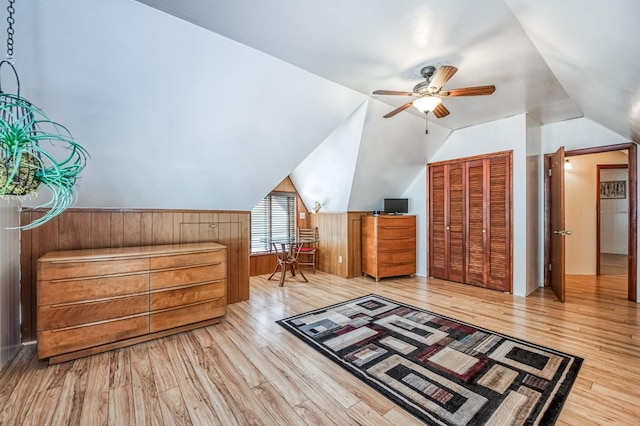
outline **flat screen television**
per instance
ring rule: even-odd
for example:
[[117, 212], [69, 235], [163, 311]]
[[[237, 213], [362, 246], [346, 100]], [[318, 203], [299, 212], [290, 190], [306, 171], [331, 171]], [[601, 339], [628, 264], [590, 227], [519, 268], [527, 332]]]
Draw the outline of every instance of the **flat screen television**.
[[403, 214], [408, 213], [408, 198], [384, 198], [384, 212], [388, 214]]

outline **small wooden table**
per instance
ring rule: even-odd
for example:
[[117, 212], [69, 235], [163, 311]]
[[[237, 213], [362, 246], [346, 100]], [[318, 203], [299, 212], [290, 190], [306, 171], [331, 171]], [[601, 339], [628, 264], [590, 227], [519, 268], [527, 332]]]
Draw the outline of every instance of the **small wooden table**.
[[284, 285], [287, 269], [291, 269], [291, 275], [295, 277], [297, 270], [300, 274], [306, 283], [308, 281], [302, 270], [298, 268], [298, 259], [302, 245], [309, 242], [307, 240], [293, 241], [279, 241], [271, 241], [271, 245], [273, 246], [277, 259], [277, 263], [274, 270], [268, 279], [270, 281], [279, 270], [281, 272], [279, 283], [280, 288]]

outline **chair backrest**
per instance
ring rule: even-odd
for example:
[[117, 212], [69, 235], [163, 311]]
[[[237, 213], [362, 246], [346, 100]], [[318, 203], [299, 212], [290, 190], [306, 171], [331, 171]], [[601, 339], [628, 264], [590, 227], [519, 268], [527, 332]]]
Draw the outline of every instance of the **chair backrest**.
[[298, 241], [308, 241], [312, 243], [317, 242], [319, 238], [318, 229], [317, 227], [313, 228], [297, 228], [298, 236]]

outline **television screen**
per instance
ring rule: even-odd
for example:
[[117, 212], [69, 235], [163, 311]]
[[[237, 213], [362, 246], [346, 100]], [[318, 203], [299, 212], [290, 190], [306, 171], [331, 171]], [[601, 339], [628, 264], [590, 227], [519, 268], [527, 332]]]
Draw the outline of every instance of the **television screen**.
[[404, 198], [384, 198], [384, 212], [391, 214], [399, 214], [408, 213], [408, 199]]

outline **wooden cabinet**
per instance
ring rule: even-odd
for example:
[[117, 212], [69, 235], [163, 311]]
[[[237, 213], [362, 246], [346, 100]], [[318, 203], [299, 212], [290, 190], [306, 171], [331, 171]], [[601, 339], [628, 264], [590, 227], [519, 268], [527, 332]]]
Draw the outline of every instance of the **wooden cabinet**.
[[416, 271], [416, 217], [405, 215], [374, 215], [370, 216], [362, 216], [362, 273], [373, 277], [378, 281], [384, 277], [407, 275], [413, 275]]
[[116, 249], [74, 250], [50, 252], [37, 260], [37, 334], [39, 359], [50, 358], [50, 363], [60, 362], [218, 322], [226, 311], [226, 247], [215, 243], [185, 244], [148, 246]]
[[435, 277], [503, 291], [511, 291], [511, 153], [500, 153], [498, 154], [429, 165], [429, 275]]

